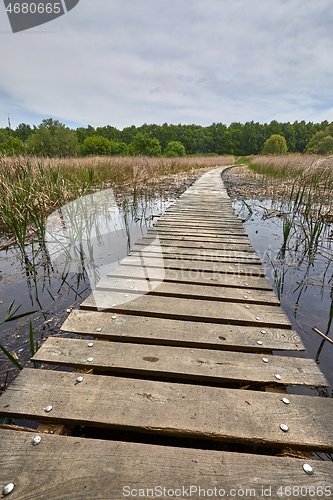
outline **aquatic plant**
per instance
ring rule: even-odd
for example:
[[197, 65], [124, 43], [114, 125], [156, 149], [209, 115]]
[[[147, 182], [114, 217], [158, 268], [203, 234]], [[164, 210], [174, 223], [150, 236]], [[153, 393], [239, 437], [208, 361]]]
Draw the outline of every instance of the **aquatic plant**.
[[[7, 322], [13, 321], [26, 316], [32, 314], [37, 311], [31, 311], [18, 314], [17, 313], [21, 306], [15, 306], [15, 301], [12, 301], [7, 310], [4, 319], [0, 323], [0, 327]], [[8, 351], [1, 343], [0, 348], [13, 365], [21, 371], [23, 367], [15, 356]], [[29, 330], [30, 338], [30, 347], [31, 355], [33, 356], [38, 348], [38, 344], [34, 345], [33, 334], [32, 322], [30, 320], [30, 326]]]

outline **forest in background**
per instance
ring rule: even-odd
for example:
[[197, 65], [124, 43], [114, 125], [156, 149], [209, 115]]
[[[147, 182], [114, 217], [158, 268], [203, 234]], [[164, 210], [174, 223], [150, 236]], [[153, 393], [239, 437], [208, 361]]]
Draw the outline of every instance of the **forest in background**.
[[267, 140], [274, 135], [282, 136], [286, 140], [287, 151], [291, 153], [304, 153], [333, 154], [333, 124], [326, 121], [319, 123], [300, 121], [281, 123], [274, 121], [263, 124], [253, 122], [241, 123], [232, 123], [228, 126], [222, 123], [214, 123], [206, 127], [198, 125], [147, 124], [137, 127], [133, 125], [120, 130], [110, 125], [95, 128], [90, 125], [71, 129], [53, 118], [43, 119], [39, 126], [32, 126], [22, 123], [15, 130], [10, 127], [0, 128], [0, 153], [7, 155], [19, 155], [26, 154], [51, 157], [93, 156], [97, 155], [120, 156], [136, 155], [159, 156], [209, 155], [225, 155], [248, 156], [262, 153]]

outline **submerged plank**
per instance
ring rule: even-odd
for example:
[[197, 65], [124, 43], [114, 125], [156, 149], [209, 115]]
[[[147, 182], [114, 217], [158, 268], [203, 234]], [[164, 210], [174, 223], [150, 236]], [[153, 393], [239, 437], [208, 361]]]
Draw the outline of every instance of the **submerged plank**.
[[141, 316], [116, 314], [83, 310], [73, 310], [62, 326], [62, 330], [73, 333], [91, 335], [98, 338], [123, 342], [179, 346], [223, 350], [230, 350], [250, 352], [265, 352], [275, 350], [304, 350], [303, 342], [294, 330], [283, 329], [251, 327], [175, 320]]
[[177, 297], [165, 296], [144, 295], [136, 293], [130, 294], [126, 297], [124, 293], [95, 289], [93, 293], [82, 303], [81, 308], [90, 309], [106, 310], [131, 314], [147, 315], [168, 318], [230, 324], [236, 324], [250, 326], [260, 325], [281, 328], [291, 328], [289, 320], [284, 313], [281, 308], [275, 306], [226, 302], [193, 299], [189, 300]]
[[[50, 337], [37, 352], [32, 359], [33, 361], [80, 368], [91, 368], [98, 371], [173, 378], [201, 383], [206, 382], [218, 383], [225, 382], [253, 382], [263, 384], [277, 383], [283, 385], [328, 386], [327, 382], [314, 360], [301, 358], [293, 358], [282, 356], [266, 356], [267, 363], [263, 361], [262, 355], [244, 353], [240, 354], [236, 352], [147, 345], [130, 344], [95, 341], [92, 346], [90, 341]], [[93, 357], [93, 361], [87, 361], [89, 357]]]
[[333, 462], [310, 462], [316, 472], [310, 476], [305, 474], [303, 468], [305, 461], [297, 459], [244, 454], [218, 451], [181, 448], [116, 441], [109, 441], [60, 436], [42, 435], [42, 444], [36, 447], [31, 446], [31, 435], [21, 432], [0, 430], [1, 449], [0, 460], [0, 485], [14, 482], [13, 498], [43, 500], [47, 499], [58, 500], [119, 500], [127, 496], [140, 496], [145, 498], [163, 495], [163, 488], [171, 494], [171, 490], [175, 490], [175, 495], [183, 497], [190, 494], [193, 499], [201, 498], [204, 491], [209, 493], [215, 489], [219, 497], [248, 491], [247, 496], [260, 497], [264, 492], [274, 499], [278, 499], [277, 491], [291, 484], [301, 491], [328, 491], [333, 489]]
[[[184, 384], [176, 384], [146, 380], [107, 376], [85, 374], [83, 382], [76, 383], [77, 374], [73, 373], [31, 369], [25, 368], [0, 398], [0, 413], [5, 416], [34, 419], [49, 422], [53, 422], [145, 432], [149, 433], [209, 439], [253, 445], [274, 446], [329, 451], [333, 451], [333, 399], [310, 396], [289, 395], [290, 405], [284, 405], [280, 394], [219, 388]], [[289, 426], [289, 432], [283, 432], [280, 428], [281, 422]], [[53, 409], [48, 413], [43, 409], [50, 404]]]

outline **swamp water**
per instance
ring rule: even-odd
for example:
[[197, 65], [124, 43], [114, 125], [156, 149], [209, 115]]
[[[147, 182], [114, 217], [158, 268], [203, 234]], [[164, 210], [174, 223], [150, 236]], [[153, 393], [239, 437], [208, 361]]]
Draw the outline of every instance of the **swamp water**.
[[[300, 336], [304, 344], [306, 351], [294, 355], [316, 359], [331, 388], [319, 390], [319, 394], [332, 397], [333, 379], [333, 345], [326, 341], [312, 329], [316, 328], [333, 339], [333, 224], [328, 224], [323, 226], [319, 239], [313, 247], [309, 246], [308, 228], [304, 227], [304, 223], [301, 216], [295, 220], [287, 241], [284, 241], [284, 228], [290, 207], [284, 207], [269, 200], [260, 200], [248, 199], [243, 201], [234, 201], [233, 206], [236, 214], [242, 219], [252, 245], [263, 263], [267, 277], [274, 289], [281, 302], [282, 307], [290, 320], [292, 327]], [[295, 392], [300, 393], [301, 388], [295, 388]]]
[[[3, 320], [10, 305], [14, 300], [14, 307], [20, 306], [16, 314], [35, 311], [31, 314], [0, 326], [0, 343], [24, 366], [31, 358], [30, 335], [30, 320], [33, 327], [34, 343], [39, 345], [51, 335], [59, 335], [61, 326], [72, 308], [78, 306], [91, 292], [98, 281], [102, 278], [126, 256], [135, 242], [147, 232], [155, 217], [159, 216], [175, 199], [172, 195], [146, 200], [140, 199], [133, 205], [124, 200], [119, 207], [111, 188], [78, 199], [64, 206], [49, 216], [46, 222], [45, 241], [42, 246], [35, 242], [25, 248], [25, 255], [16, 246], [0, 252], [0, 319]], [[17, 370], [0, 350], [0, 387], [13, 378]], [[61, 332], [62, 337], [72, 335]]]
[[[10, 304], [14, 301], [16, 306], [21, 306], [17, 313], [36, 310], [33, 314], [0, 326], [0, 343], [17, 356], [21, 364], [25, 364], [30, 360], [29, 325], [31, 319], [34, 333], [34, 341], [39, 344], [49, 336], [59, 334], [60, 328], [72, 307], [78, 306], [91, 292], [98, 281], [126, 255], [137, 239], [144, 235], [155, 217], [162, 213], [177, 197], [161, 197], [147, 201], [138, 202], [135, 207], [123, 203], [122, 208], [117, 205], [112, 190], [106, 190], [82, 198], [66, 205], [47, 219], [45, 245], [41, 246], [36, 243], [27, 247], [25, 256], [16, 248], [0, 251], [0, 318], [3, 319]], [[332, 389], [333, 383], [333, 347], [312, 330], [313, 326], [330, 336], [333, 307], [332, 225], [322, 234], [316, 253], [305, 253], [305, 246], [297, 240], [297, 233], [292, 237], [283, 253], [283, 220], [271, 201], [246, 200], [232, 203], [236, 212], [243, 220], [251, 242], [264, 265], [268, 279], [280, 297], [282, 306], [289, 318], [293, 328], [300, 334], [307, 351], [296, 355], [316, 358]], [[0, 352], [0, 385], [13, 378], [17, 371], [6, 357]], [[332, 396], [332, 390], [320, 390], [321, 395]], [[295, 392], [303, 391], [296, 387]], [[65, 336], [72, 336], [61, 332]]]

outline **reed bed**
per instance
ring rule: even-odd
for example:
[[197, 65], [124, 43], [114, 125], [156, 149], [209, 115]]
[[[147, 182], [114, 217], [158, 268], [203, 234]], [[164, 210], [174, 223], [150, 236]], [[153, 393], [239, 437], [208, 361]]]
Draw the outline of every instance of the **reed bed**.
[[290, 202], [294, 201], [299, 211], [305, 210], [310, 214], [316, 212], [318, 216], [330, 219], [333, 212], [333, 156], [304, 155], [298, 154], [291, 154], [280, 156], [254, 156], [249, 159], [249, 167], [254, 173], [264, 177], [266, 183], [271, 184], [273, 195], [282, 197]]
[[[251, 192], [248, 197], [260, 198], [259, 192], [263, 193], [263, 197], [273, 200], [274, 209], [266, 216], [272, 216], [276, 215], [282, 219], [283, 243], [281, 250], [283, 254], [290, 245], [296, 250], [301, 246], [305, 253], [313, 256], [318, 251], [318, 247], [323, 238], [329, 238], [333, 221], [333, 156], [291, 154], [278, 156], [252, 156], [246, 159], [242, 159], [249, 167], [249, 174], [244, 186], [249, 185]], [[242, 192], [247, 195], [245, 186]], [[257, 195], [252, 195], [257, 191]]]
[[149, 158], [145, 157], [103, 157], [56, 159], [44, 159], [32, 157], [10, 157], [0, 156], [0, 233], [5, 233], [13, 238], [23, 251], [29, 234], [36, 234], [42, 240], [44, 232], [44, 222], [46, 218], [52, 211], [70, 201], [90, 192], [109, 187], [114, 187], [117, 191], [126, 187], [136, 192], [139, 187], [146, 192], [162, 179], [182, 174], [190, 174], [199, 170], [232, 163], [234, 158], [229, 156], [221, 157]]
[[278, 155], [265, 155], [249, 157], [250, 167], [255, 172], [279, 179], [289, 180], [297, 178], [304, 180], [307, 184], [316, 183], [324, 179], [333, 183], [333, 156], [306, 155], [302, 154]]

